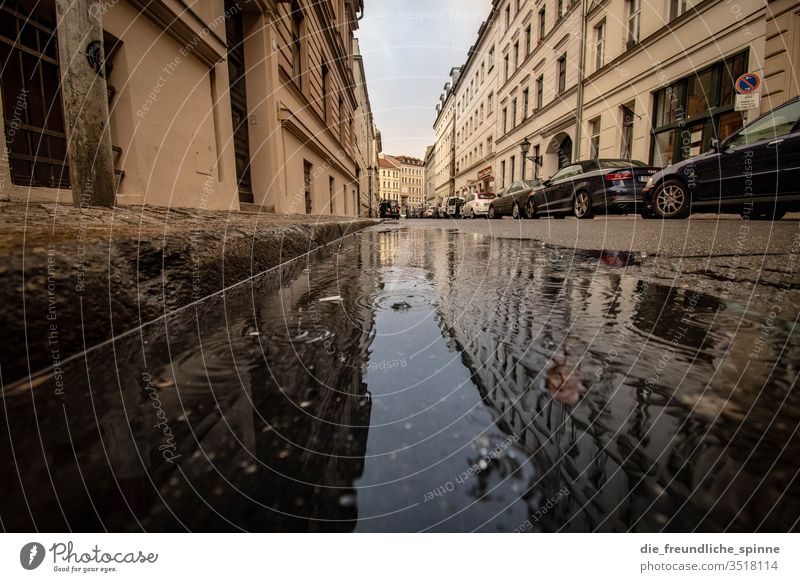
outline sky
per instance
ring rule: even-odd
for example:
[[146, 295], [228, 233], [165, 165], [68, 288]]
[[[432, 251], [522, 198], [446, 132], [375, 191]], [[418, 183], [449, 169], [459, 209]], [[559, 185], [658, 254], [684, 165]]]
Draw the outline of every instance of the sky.
[[382, 135], [383, 153], [395, 155], [410, 155], [423, 159], [426, 146], [434, 144], [433, 123], [435, 119], [435, 107], [452, 67], [464, 65], [469, 49], [477, 39], [478, 28], [490, 13], [491, 0], [366, 0], [364, 14], [357, 33], [364, 62], [368, 88], [375, 122]]

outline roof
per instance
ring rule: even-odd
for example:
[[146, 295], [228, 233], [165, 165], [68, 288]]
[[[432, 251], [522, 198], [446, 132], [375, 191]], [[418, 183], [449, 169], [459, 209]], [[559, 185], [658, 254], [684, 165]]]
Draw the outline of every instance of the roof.
[[390, 156], [379, 157], [379, 168], [394, 169], [400, 169], [400, 163], [396, 160]]

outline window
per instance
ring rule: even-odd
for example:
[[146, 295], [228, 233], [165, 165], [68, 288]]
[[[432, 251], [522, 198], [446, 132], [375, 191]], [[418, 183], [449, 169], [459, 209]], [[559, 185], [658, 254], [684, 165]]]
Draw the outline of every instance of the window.
[[292, 39], [293, 61], [293, 73], [296, 83], [300, 85], [302, 70], [302, 29], [304, 17], [302, 11], [297, 2], [293, 2], [291, 6], [292, 12]]
[[330, 90], [329, 83], [329, 70], [327, 65], [323, 62], [321, 69], [321, 76], [323, 97], [322, 104], [323, 120], [327, 123], [329, 119], [328, 104], [328, 98]]
[[501, 161], [500, 180], [500, 184], [501, 188], [505, 186], [506, 180], [506, 163], [505, 161]]
[[488, 67], [488, 71], [491, 71], [494, 67], [494, 62], [495, 48], [493, 45], [489, 50], [488, 55], [489, 63]]
[[[541, 153], [540, 152], [540, 145], [538, 144], [534, 146], [534, 158], [540, 158]], [[539, 177], [539, 165], [535, 164], [534, 165], [534, 178], [538, 179]]]
[[340, 94], [338, 104], [339, 117], [340, 143], [343, 144], [345, 143], [345, 130], [344, 101], [342, 96]]
[[492, 137], [490, 136], [486, 141], [486, 148], [487, 154], [491, 154], [493, 150]]
[[795, 101], [794, 103], [777, 109], [770, 114], [750, 125], [738, 133], [735, 137], [731, 138], [727, 145], [734, 147], [744, 145], [749, 145], [769, 139], [774, 139], [788, 134], [797, 123], [800, 118], [800, 101]]
[[509, 75], [509, 56], [507, 53], [504, 58], [504, 81], [508, 81]]
[[546, 31], [546, 22], [545, 24], [546, 16], [546, 10], [543, 6], [538, 13], [539, 17], [539, 43], [544, 39]]
[[305, 207], [306, 214], [312, 214], [312, 202], [311, 179], [313, 167], [314, 165], [304, 159], [304, 185]]
[[561, 93], [565, 91], [566, 87], [566, 67], [567, 57], [565, 53], [558, 60], [558, 92]]
[[624, 159], [631, 159], [632, 155], [633, 133], [634, 119], [633, 102], [627, 106], [621, 106], [622, 118], [622, 127], [620, 157]]
[[502, 112], [502, 125], [504, 135], [508, 131], [507, 126], [507, 108], [504, 108]]
[[593, 160], [599, 158], [600, 150], [600, 138], [601, 120], [599, 117], [590, 121], [590, 156]]
[[641, 0], [627, 0], [628, 15], [627, 26], [627, 48], [631, 48], [639, 42], [640, 22]]
[[604, 19], [594, 27], [594, 36], [595, 40], [594, 44], [595, 54], [595, 70], [598, 70], [604, 66], [605, 51], [606, 23]]
[[564, 11], [563, 0], [557, 0], [557, 18], [560, 19], [564, 16]]
[[516, 158], [515, 156], [511, 156], [510, 161], [510, 173], [509, 182], [513, 182], [515, 178], [515, 162]]
[[517, 99], [514, 99], [511, 104], [511, 129], [514, 129], [516, 126], [516, 121], [517, 103]]
[[480, 78], [481, 82], [484, 82], [485, 78], [485, 64], [483, 63], [481, 63], [480, 72]]
[[536, 109], [537, 111], [541, 109], [543, 105], [543, 75], [540, 75], [536, 81]]
[[511, 18], [511, 7], [510, 5], [506, 7], [505, 12], [505, 24], [507, 30], [510, 26]]
[[3, 65], [1, 79], [5, 137], [11, 183], [23, 186], [58, 188], [70, 188], [70, 183], [67, 144], [59, 86], [61, 79], [57, 50], [57, 39], [55, 11], [51, 2], [48, 10], [42, 1], [28, 10], [16, 9], [14, 2], [0, 2], [0, 20], [4, 38], [0, 43], [0, 61]]
[[519, 42], [517, 41], [514, 46], [514, 66], [515, 70], [518, 69], [519, 65]]
[[530, 55], [532, 50], [532, 26], [530, 23], [525, 30], [525, 52], [526, 56]]
[[687, 0], [670, 0], [670, 20], [677, 18], [683, 14], [687, 11]]
[[523, 92], [523, 103], [522, 118], [523, 120], [527, 118], [529, 109], [529, 89], [526, 88]]
[[744, 51], [677, 81], [654, 94], [653, 128], [654, 139], [652, 139], [650, 161], [656, 165], [665, 166], [700, 153], [709, 147], [711, 138], [724, 139], [742, 127], [742, 115], [733, 111], [734, 100], [733, 87], [735, 79], [747, 70], [748, 52]]

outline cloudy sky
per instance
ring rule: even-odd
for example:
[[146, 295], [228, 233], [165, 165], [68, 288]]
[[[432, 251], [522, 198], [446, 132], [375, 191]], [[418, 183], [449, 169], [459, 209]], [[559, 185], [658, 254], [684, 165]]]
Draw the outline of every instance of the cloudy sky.
[[435, 118], [435, 107], [451, 68], [464, 64], [470, 46], [475, 42], [480, 25], [490, 12], [491, 0], [368, 0], [365, 4], [365, 15], [357, 32], [365, 64], [368, 88], [376, 123], [382, 135], [384, 153], [412, 155], [422, 159], [426, 145], [432, 145], [434, 140], [432, 125]]

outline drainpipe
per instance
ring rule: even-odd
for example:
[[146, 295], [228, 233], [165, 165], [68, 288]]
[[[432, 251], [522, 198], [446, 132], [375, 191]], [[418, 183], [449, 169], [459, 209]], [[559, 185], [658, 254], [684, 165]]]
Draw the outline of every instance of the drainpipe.
[[577, 92], [576, 126], [575, 137], [575, 142], [578, 148], [577, 159], [581, 157], [582, 121], [584, 90], [584, 80], [585, 76], [584, 72], [586, 52], [586, 8], [587, 0], [581, 0], [581, 28], [579, 72], [579, 80]]

